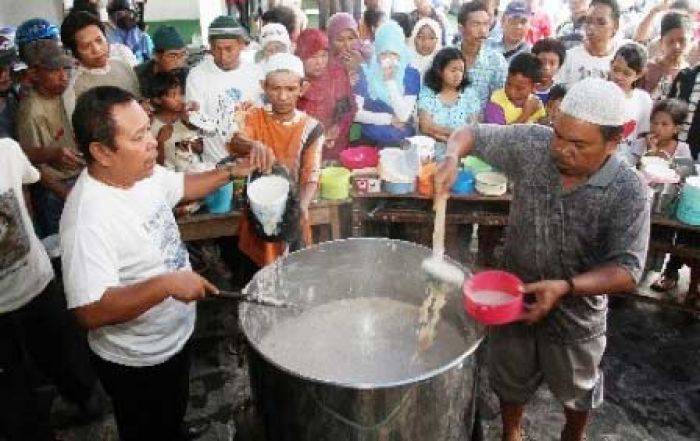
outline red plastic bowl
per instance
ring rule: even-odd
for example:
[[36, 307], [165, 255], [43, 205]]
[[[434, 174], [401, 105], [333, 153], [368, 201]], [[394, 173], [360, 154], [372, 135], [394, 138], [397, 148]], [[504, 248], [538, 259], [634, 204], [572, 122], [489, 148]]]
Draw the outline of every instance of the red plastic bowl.
[[[518, 277], [510, 273], [502, 271], [485, 271], [475, 275], [463, 284], [463, 303], [468, 314], [478, 321], [486, 325], [500, 325], [517, 321], [523, 313], [523, 297], [522, 293], [523, 283]], [[493, 291], [509, 295], [513, 299], [496, 305], [481, 303], [473, 297], [473, 293], [478, 293], [484, 291]]]
[[379, 162], [379, 156], [377, 148], [366, 146], [360, 146], [345, 149], [340, 154], [340, 161], [343, 166], [351, 170], [377, 166]]

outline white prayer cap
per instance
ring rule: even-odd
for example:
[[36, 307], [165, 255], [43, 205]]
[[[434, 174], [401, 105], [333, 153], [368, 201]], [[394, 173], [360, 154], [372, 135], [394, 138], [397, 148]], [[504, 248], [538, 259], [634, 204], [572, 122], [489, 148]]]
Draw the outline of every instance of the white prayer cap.
[[260, 43], [262, 48], [265, 48], [268, 43], [275, 42], [279, 42], [285, 45], [288, 51], [291, 50], [291, 40], [287, 30], [282, 24], [276, 23], [268, 23], [261, 28], [261, 32]]
[[270, 73], [283, 70], [290, 71], [300, 76], [300, 78], [304, 78], [304, 65], [300, 58], [289, 53], [278, 53], [271, 56], [264, 65], [264, 74], [266, 78]]
[[625, 99], [623, 91], [613, 82], [597, 78], [588, 78], [578, 82], [568, 90], [560, 105], [561, 112], [578, 119], [594, 124], [604, 126], [623, 126], [627, 120], [624, 105]]

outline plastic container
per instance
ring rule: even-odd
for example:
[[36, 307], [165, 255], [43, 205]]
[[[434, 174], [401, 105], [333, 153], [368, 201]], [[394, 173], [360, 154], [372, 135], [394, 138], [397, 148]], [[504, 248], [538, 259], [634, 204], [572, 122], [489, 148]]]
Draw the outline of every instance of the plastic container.
[[451, 189], [452, 193], [459, 195], [463, 195], [470, 194], [474, 192], [475, 179], [473, 173], [469, 170], [461, 170], [458, 174], [456, 179]]
[[432, 162], [422, 166], [419, 173], [417, 190], [421, 195], [431, 197], [434, 193], [434, 177], [437, 170], [437, 164]]
[[321, 189], [321, 195], [322, 199], [337, 200], [347, 199], [349, 197], [350, 187], [350, 180], [351, 172], [347, 169], [343, 167], [328, 167], [321, 171], [320, 185]]
[[406, 138], [405, 142], [417, 149], [421, 163], [428, 163], [435, 160], [435, 149], [436, 143], [435, 139], [426, 136], [420, 135], [415, 136]]
[[471, 170], [475, 175], [482, 172], [489, 172], [494, 169], [487, 163], [475, 156], [470, 155], [462, 159], [461, 163], [464, 170]]
[[382, 183], [382, 188], [384, 192], [395, 195], [409, 194], [415, 191], [416, 187], [415, 181], [408, 183], [392, 182], [384, 181]]
[[510, 323], [520, 319], [524, 310], [522, 293], [523, 283], [518, 277], [510, 273], [502, 271], [485, 271], [475, 275], [463, 284], [463, 303], [468, 314], [478, 321], [486, 325], [500, 325]]
[[371, 174], [364, 175], [354, 175], [352, 179], [354, 191], [359, 194], [376, 193], [381, 192], [381, 181], [377, 175]]
[[475, 187], [480, 194], [488, 196], [499, 196], [504, 195], [507, 191], [507, 179], [504, 174], [497, 172], [482, 172], [477, 174], [476, 173], [475, 182], [476, 182]]
[[368, 146], [361, 146], [344, 149], [340, 154], [340, 161], [343, 166], [351, 170], [377, 166], [379, 162], [379, 154], [376, 148]]
[[233, 183], [229, 183], [220, 187], [216, 190], [205, 197], [204, 200], [206, 206], [209, 212], [215, 214], [222, 214], [231, 212], [233, 196]]
[[689, 177], [683, 187], [681, 191], [676, 213], [678, 220], [686, 224], [696, 226], [700, 226], [700, 177]]
[[270, 236], [277, 234], [279, 224], [282, 219], [286, 206], [290, 188], [289, 181], [278, 176], [263, 176], [248, 184], [247, 191], [248, 198], [251, 210], [256, 217], [261, 223], [266, 234]]

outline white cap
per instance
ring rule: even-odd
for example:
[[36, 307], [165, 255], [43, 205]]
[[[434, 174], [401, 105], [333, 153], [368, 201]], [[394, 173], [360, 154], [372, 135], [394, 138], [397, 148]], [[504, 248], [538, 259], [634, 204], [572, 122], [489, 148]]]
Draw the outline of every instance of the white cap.
[[578, 82], [568, 90], [560, 105], [561, 112], [578, 119], [594, 124], [604, 126], [623, 126], [628, 119], [624, 106], [625, 99], [623, 91], [613, 82], [597, 78], [588, 78]]
[[276, 23], [268, 23], [261, 28], [261, 37], [260, 42], [262, 48], [265, 48], [267, 44], [274, 42], [278, 42], [283, 43], [286, 47], [288, 51], [291, 50], [291, 42], [290, 37], [286, 29], [282, 24]]
[[265, 77], [271, 73], [276, 71], [285, 70], [293, 72], [297, 74], [302, 78], [305, 76], [303, 63], [300, 58], [289, 53], [278, 53], [271, 56], [264, 65], [263, 72]]

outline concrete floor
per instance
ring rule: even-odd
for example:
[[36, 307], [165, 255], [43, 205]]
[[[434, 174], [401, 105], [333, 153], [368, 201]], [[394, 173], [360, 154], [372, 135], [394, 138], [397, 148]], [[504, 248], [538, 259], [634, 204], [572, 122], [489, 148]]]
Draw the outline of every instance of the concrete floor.
[[[625, 298], [611, 307], [609, 318], [608, 347], [603, 362], [605, 377], [605, 404], [596, 412], [587, 435], [591, 441], [693, 441], [700, 439], [700, 314]], [[212, 425], [200, 441], [264, 441], [250, 400], [250, 390], [245, 362], [242, 356], [242, 337], [237, 329], [236, 303], [217, 299], [209, 299], [198, 304], [198, 321], [194, 337], [190, 399], [187, 420], [192, 422], [209, 421]], [[78, 423], [73, 412], [58, 396], [52, 403], [53, 422], [61, 439], [67, 441], [102, 441], [117, 440], [115, 424], [111, 414], [89, 424]], [[560, 406], [543, 386], [526, 409], [525, 428], [528, 440], [544, 441], [557, 440], [564, 421]], [[500, 441], [500, 418], [497, 399], [489, 388], [487, 370], [483, 369], [480, 375], [479, 409], [486, 441]], [[688, 269], [683, 268], [678, 291], [662, 296], [647, 289], [657, 274], [650, 272], [640, 291], [650, 297], [682, 301], [688, 285]], [[204, 273], [221, 288], [233, 288], [225, 282], [229, 277], [219, 277], [225, 270], [215, 263]], [[203, 255], [205, 262], [217, 261], [210, 255]]]
[[[596, 414], [589, 431], [589, 439], [612, 441], [687, 441], [700, 439], [700, 323], [698, 317], [686, 312], [669, 310], [635, 302], [623, 302], [611, 310], [609, 321], [609, 345], [603, 364], [605, 374], [606, 402]], [[221, 300], [210, 300], [199, 304], [199, 320], [195, 337], [190, 406], [187, 419], [191, 421], [210, 420], [211, 428], [200, 440], [205, 441], [258, 441], [261, 437], [249, 401], [250, 393], [246, 370], [238, 353], [235, 304]], [[556, 440], [563, 422], [563, 416], [557, 404], [545, 388], [541, 389], [527, 410], [525, 425], [529, 440]], [[71, 411], [58, 397], [53, 404], [53, 416], [62, 440], [117, 440], [116, 431], [111, 414], [91, 424], [79, 425], [71, 417]], [[480, 379], [481, 390], [480, 409], [486, 441], [497, 441], [501, 438], [497, 400], [488, 387], [487, 373], [483, 372]]]

